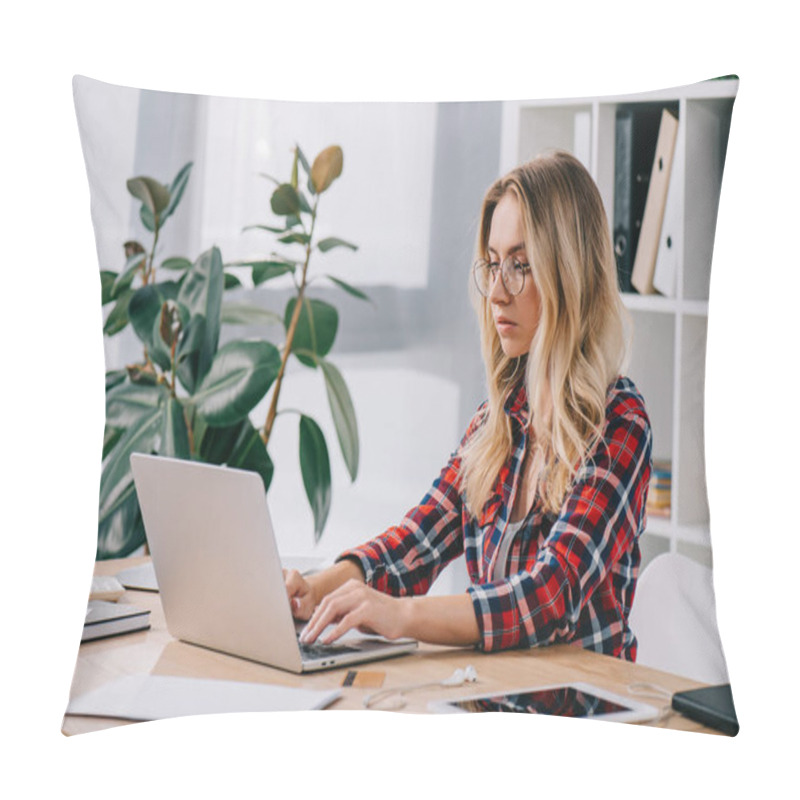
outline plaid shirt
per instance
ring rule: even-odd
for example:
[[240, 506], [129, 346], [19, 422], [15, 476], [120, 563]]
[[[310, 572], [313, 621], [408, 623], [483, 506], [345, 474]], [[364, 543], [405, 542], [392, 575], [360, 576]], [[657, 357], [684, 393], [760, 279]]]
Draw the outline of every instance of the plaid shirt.
[[[499, 547], [513, 507], [529, 436], [529, 412], [524, 385], [510, 395], [504, 407], [512, 422], [513, 444], [511, 457], [501, 470], [489, 500], [477, 520], [469, 515], [459, 485], [460, 448], [456, 450], [420, 504], [409, 511], [401, 523], [373, 540], [340, 556], [359, 561], [370, 586], [396, 596], [424, 594], [447, 563], [464, 553], [471, 584], [468, 588], [481, 634], [480, 648], [487, 651], [568, 641], [592, 650], [635, 661], [637, 641], [627, 623], [640, 563], [638, 538], [645, 526], [645, 506], [651, 470], [651, 429], [641, 396], [628, 378], [620, 377], [608, 390], [603, 437], [574, 479], [558, 515], [545, 513], [538, 495], [524, 524], [511, 542], [502, 580], [491, 580]], [[485, 419], [486, 404], [482, 405], [470, 424], [462, 445]]]

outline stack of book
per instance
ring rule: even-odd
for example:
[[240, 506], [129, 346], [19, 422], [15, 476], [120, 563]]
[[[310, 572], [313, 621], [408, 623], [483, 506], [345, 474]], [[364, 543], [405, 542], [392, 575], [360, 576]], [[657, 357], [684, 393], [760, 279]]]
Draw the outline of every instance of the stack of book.
[[124, 595], [125, 589], [117, 578], [109, 576], [93, 576], [92, 583], [81, 640], [85, 642], [131, 632], [145, 630], [150, 627], [150, 611], [134, 605], [116, 602]]
[[667, 460], [656, 460], [653, 465], [646, 509], [649, 516], [669, 518], [671, 509], [671, 462]]

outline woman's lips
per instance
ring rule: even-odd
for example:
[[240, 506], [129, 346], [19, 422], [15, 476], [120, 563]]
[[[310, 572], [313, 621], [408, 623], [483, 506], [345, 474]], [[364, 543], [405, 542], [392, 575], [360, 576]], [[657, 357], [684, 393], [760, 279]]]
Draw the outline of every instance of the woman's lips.
[[495, 321], [496, 326], [499, 332], [507, 332], [511, 330], [516, 327], [515, 323], [503, 317], [498, 317]]

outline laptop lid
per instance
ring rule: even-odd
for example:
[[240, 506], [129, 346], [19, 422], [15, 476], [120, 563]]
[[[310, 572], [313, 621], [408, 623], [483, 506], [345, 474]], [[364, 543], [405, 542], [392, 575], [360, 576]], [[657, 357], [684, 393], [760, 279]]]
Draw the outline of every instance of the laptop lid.
[[301, 658], [262, 480], [256, 473], [166, 457], [132, 454], [131, 464], [168, 630], [174, 637], [297, 672], [301, 671]]
[[398, 655], [416, 648], [414, 640], [392, 642], [374, 637], [344, 636], [341, 643], [347, 648], [337, 653], [333, 648], [311, 659], [303, 659], [297, 640], [296, 624], [290, 609], [282, 569], [262, 480], [256, 473], [204, 463], [135, 453], [131, 457], [131, 465], [167, 626], [170, 633], [176, 638], [295, 672], [325, 668]]

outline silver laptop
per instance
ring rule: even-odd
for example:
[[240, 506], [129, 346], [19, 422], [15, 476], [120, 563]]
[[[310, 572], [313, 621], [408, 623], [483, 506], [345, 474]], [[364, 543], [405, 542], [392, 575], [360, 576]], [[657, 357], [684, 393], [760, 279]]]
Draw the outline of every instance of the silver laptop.
[[131, 465], [168, 631], [181, 640], [297, 673], [337, 667], [353, 663], [381, 659], [406, 653], [418, 646], [414, 640], [391, 641], [378, 637], [367, 637], [351, 632], [331, 645], [301, 645], [297, 637], [302, 626], [292, 616], [262, 480], [255, 472], [157, 456], [132, 454]]

